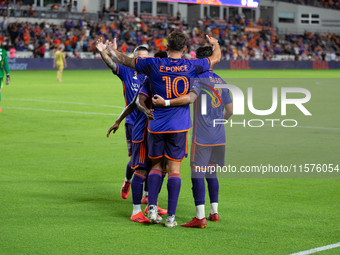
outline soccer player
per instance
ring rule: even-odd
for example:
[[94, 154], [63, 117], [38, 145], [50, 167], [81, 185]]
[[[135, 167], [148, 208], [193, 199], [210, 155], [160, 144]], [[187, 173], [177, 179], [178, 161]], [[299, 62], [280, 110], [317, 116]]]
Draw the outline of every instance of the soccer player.
[[[147, 156], [147, 142], [146, 135], [147, 133], [148, 119], [153, 120], [153, 109], [149, 110], [151, 107], [149, 79], [146, 78], [132, 101], [123, 111], [114, 124], [110, 128], [107, 133], [108, 138], [112, 130], [115, 133], [123, 119], [134, 111], [138, 105], [139, 111], [137, 111], [137, 115], [132, 131], [132, 155], [131, 168], [135, 169], [134, 176], [131, 183], [133, 203], [133, 211], [130, 220], [141, 223], [151, 223], [143, 214], [141, 210], [141, 206], [143, 189], [143, 184], [150, 169], [150, 161]], [[154, 57], [167, 57], [166, 52], [157, 52]], [[158, 213], [161, 215], [167, 214], [167, 210], [158, 207]], [[157, 220], [158, 223], [162, 221], [162, 218], [158, 215]]]
[[[4, 74], [3, 69], [5, 69], [6, 75], [6, 80], [5, 84], [8, 85], [9, 85], [10, 81], [10, 77], [8, 64], [7, 57], [7, 51], [1, 47], [0, 48], [0, 103], [1, 101], [1, 89], [3, 86], [3, 80]], [[1, 111], [1, 107], [0, 109]]]
[[[181, 184], [180, 170], [181, 162], [184, 158], [187, 151], [187, 131], [191, 128], [190, 109], [188, 105], [187, 106], [160, 108], [155, 108], [154, 113], [155, 120], [149, 121], [148, 132], [149, 130], [148, 139], [149, 144], [148, 151], [148, 155], [152, 160], [152, 168], [149, 174], [149, 204], [148, 217], [151, 222], [156, 222], [157, 216], [157, 200], [162, 178], [162, 165], [163, 157], [167, 157], [168, 183], [168, 212], [165, 224], [166, 227], [172, 227], [176, 226], [175, 215]], [[112, 46], [109, 47], [110, 55], [119, 63], [145, 74], [150, 78], [151, 89], [153, 95], [157, 94], [167, 99], [167, 104], [169, 99], [178, 97], [189, 93], [189, 79], [205, 71], [209, 70], [210, 66], [219, 62], [221, 57], [221, 53], [218, 41], [214, 38], [207, 36], [210, 43], [215, 47], [211, 57], [203, 59], [192, 60], [182, 59], [182, 55], [186, 48], [186, 39], [184, 34], [177, 31], [170, 33], [167, 39], [168, 44], [166, 48], [169, 58], [165, 59], [153, 58], [139, 59], [141, 58], [130, 58], [113, 48], [116, 43], [115, 38]]]
[[[233, 112], [232, 100], [228, 89], [224, 88], [215, 88], [215, 84], [226, 84], [221, 78], [213, 72], [212, 69], [199, 75], [195, 78], [194, 87], [190, 95], [183, 96], [175, 99], [170, 99], [170, 106], [178, 106], [194, 102], [194, 126], [192, 140], [191, 155], [192, 187], [196, 210], [196, 216], [188, 223], [180, 224], [184, 227], [191, 227], [206, 228], [207, 224], [205, 213], [205, 186], [204, 177], [207, 181], [211, 207], [208, 219], [214, 222], [219, 222], [218, 206], [219, 183], [216, 175], [216, 171], [208, 171], [208, 166], [224, 165], [225, 157], [225, 130], [223, 125], [218, 125], [214, 127], [213, 119], [229, 119]], [[197, 49], [196, 54], [196, 58], [205, 58], [211, 56], [213, 49], [209, 46], [204, 46]], [[157, 94], [152, 100], [155, 107], [161, 107], [165, 106], [165, 100]], [[202, 98], [208, 98], [206, 114], [202, 115]]]
[[[107, 53], [107, 43], [104, 44], [101, 38], [97, 42], [96, 46], [105, 64], [112, 70], [113, 74], [118, 76], [121, 80], [123, 85], [125, 102], [127, 106], [131, 103], [141, 84], [145, 78], [145, 74], [137, 74], [136, 71], [116, 63], [111, 59]], [[121, 196], [123, 199], [127, 199], [129, 195], [130, 188], [134, 170], [131, 167], [131, 161], [132, 149], [131, 145], [132, 141], [132, 130], [136, 117], [138, 110], [135, 110], [130, 114], [126, 117], [125, 126], [126, 139], [127, 143], [128, 151], [128, 155], [130, 158], [129, 162], [127, 163], [125, 180], [121, 189]], [[142, 46], [138, 46], [134, 51], [134, 56], [138, 58], [144, 58], [148, 57], [148, 49]], [[115, 45], [115, 49], [117, 49], [117, 45]]]
[[60, 46], [58, 46], [57, 50], [54, 57], [54, 62], [53, 67], [54, 69], [56, 65], [58, 70], [57, 73], [57, 78], [59, 82], [62, 82], [62, 73], [65, 66], [66, 69], [67, 65], [64, 53], [62, 51], [62, 47]]

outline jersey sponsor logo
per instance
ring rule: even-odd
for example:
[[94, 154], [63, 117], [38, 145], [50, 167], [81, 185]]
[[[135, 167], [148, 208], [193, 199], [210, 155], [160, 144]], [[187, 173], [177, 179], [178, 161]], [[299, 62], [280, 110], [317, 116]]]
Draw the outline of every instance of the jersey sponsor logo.
[[136, 83], [131, 83], [131, 90], [137, 92], [140, 86], [140, 84]]

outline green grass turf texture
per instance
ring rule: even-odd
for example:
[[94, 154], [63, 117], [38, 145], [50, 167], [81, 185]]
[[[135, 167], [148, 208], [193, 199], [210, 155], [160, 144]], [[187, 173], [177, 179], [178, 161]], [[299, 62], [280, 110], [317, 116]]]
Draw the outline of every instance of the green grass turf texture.
[[[169, 229], [161, 225], [143, 225], [129, 221], [132, 210], [131, 193], [127, 201], [120, 198], [120, 190], [125, 174], [125, 168], [128, 161], [125, 139], [124, 126], [108, 139], [105, 134], [123, 108], [111, 106], [125, 106], [121, 81], [109, 71], [66, 71], [63, 75], [63, 83], [57, 83], [55, 71], [11, 71], [11, 85], [3, 87], [0, 118], [0, 146], [1, 150], [0, 173], [0, 254], [232, 254], [287, 254], [340, 242], [340, 218], [339, 179], [333, 178], [220, 178], [219, 223], [208, 222], [207, 229], [188, 229], [179, 226]], [[284, 70], [280, 71], [218, 71], [217, 73], [229, 83], [239, 86], [246, 96], [246, 87], [253, 87], [255, 108], [268, 109], [271, 104], [271, 87], [302, 87], [310, 90], [313, 99], [304, 105], [314, 115], [305, 117], [295, 106], [287, 106], [287, 116], [280, 116], [280, 98], [276, 112], [270, 116], [254, 116], [246, 109], [246, 116], [233, 116], [234, 120], [275, 118], [282, 119], [296, 119], [300, 126], [325, 127], [334, 129], [288, 128], [278, 127], [244, 128], [240, 125], [231, 128], [227, 125], [226, 163], [234, 166], [269, 164], [273, 165], [318, 163], [339, 164], [340, 113], [338, 100], [340, 93], [340, 74], [339, 70], [316, 71]], [[196, 214], [191, 188], [189, 161], [185, 159], [182, 166], [182, 186], [175, 218], [179, 224], [189, 221]], [[167, 190], [164, 184], [159, 197], [160, 207], [167, 208]], [[340, 254], [340, 249], [336, 248], [319, 254]], [[206, 196], [206, 214], [210, 207], [208, 194]]]

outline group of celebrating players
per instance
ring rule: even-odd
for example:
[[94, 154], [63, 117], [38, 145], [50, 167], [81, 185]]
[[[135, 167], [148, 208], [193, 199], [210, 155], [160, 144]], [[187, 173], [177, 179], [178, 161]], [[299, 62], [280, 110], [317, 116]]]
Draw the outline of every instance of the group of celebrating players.
[[[224, 165], [225, 149], [225, 131], [223, 125], [213, 126], [213, 119], [227, 119], [233, 114], [232, 101], [228, 89], [215, 88], [215, 84], [226, 83], [212, 71], [212, 67], [221, 60], [221, 52], [218, 42], [215, 38], [207, 36], [207, 40], [213, 46], [203, 46], [197, 49], [196, 54], [197, 59], [191, 60], [181, 58], [186, 49], [186, 39], [183, 33], [175, 31], [168, 35], [166, 52], [157, 52], [153, 58], [148, 58], [148, 48], [140, 46], [134, 50], [134, 58], [129, 57], [117, 50], [116, 38], [113, 42], [98, 40], [96, 46], [105, 64], [123, 81], [124, 95], [127, 106], [113, 125], [109, 129], [107, 134], [108, 138], [111, 132], [116, 132], [122, 120], [126, 117], [125, 130], [130, 160], [126, 168], [126, 176], [121, 192], [122, 198], [126, 199], [129, 194], [130, 185], [132, 190], [133, 210], [130, 220], [141, 223], [162, 223], [161, 215], [166, 215], [165, 227], [173, 227], [177, 225], [175, 216], [181, 185], [181, 161], [188, 155], [188, 132], [192, 127], [189, 104], [194, 102], [194, 117], [191, 153], [191, 173], [192, 187], [196, 208], [196, 216], [189, 222], [180, 225], [184, 227], [192, 227], [207, 228], [207, 219], [215, 222], [219, 222], [218, 203], [219, 184], [215, 171], [209, 171], [209, 165]], [[159, 207], [157, 201], [166, 173], [168, 173], [168, 206], [166, 210]], [[211, 206], [209, 216], [205, 218], [205, 178], [207, 182]], [[141, 207], [142, 202], [148, 204], [144, 211], [147, 217], [143, 213]], [[211, 101], [207, 103], [207, 96], [211, 96]], [[206, 109], [200, 106], [206, 104]]]

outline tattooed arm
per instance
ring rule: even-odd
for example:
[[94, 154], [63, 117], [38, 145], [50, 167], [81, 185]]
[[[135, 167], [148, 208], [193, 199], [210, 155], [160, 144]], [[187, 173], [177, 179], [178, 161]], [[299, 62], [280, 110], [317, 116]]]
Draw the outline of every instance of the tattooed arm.
[[103, 43], [101, 39], [99, 39], [96, 44], [96, 48], [97, 48], [100, 54], [102, 59], [107, 67], [113, 71], [115, 73], [117, 73], [117, 64], [113, 61], [112, 60], [108, 55], [107, 49], [107, 45]]
[[114, 38], [113, 43], [108, 42], [107, 49], [109, 54], [113, 59], [115, 61], [120, 64], [130, 68], [136, 70], [135, 65], [135, 58], [131, 58], [122, 53], [117, 50], [116, 38]]
[[117, 64], [113, 61], [112, 60], [108, 55], [107, 52], [107, 50], [103, 50], [105, 51], [100, 52], [101, 57], [104, 62], [108, 68], [112, 70], [115, 73], [117, 73]]

